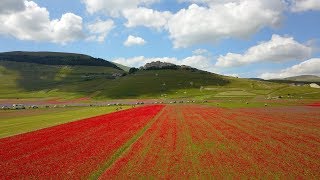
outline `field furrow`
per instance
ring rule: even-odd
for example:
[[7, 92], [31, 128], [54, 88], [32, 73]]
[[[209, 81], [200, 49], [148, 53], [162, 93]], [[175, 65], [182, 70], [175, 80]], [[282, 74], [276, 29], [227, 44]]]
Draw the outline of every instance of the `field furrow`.
[[166, 106], [145, 106], [87, 119], [8, 138], [0, 139], [0, 172], [5, 179], [20, 178], [20, 177], [37, 179], [41, 178], [60, 179], [80, 178], [101, 179], [209, 179], [214, 178], [218, 179], [229, 178], [261, 178], [272, 179], [276, 178], [303, 179], [320, 179], [320, 172], [320, 111], [313, 107], [274, 107], [230, 109], [196, 105], [168, 105]]
[[[102, 175], [100, 179], [157, 178], [173, 179], [186, 178], [223, 178], [227, 177], [232, 178], [254, 177], [277, 178], [291, 177], [292, 178], [315, 179], [319, 177], [320, 162], [318, 157], [319, 145], [317, 141], [319, 137], [318, 131], [314, 131], [309, 124], [316, 123], [317, 117], [305, 121], [307, 126], [301, 125], [301, 115], [304, 119], [304, 111], [299, 112], [294, 115], [277, 110], [270, 112], [270, 117], [267, 112], [253, 113], [246, 116], [247, 110], [233, 110], [192, 105], [194, 106], [168, 106], [164, 112], [147, 132], [120, 158]], [[314, 114], [318, 113], [308, 109], [304, 109]], [[304, 137], [314, 137], [309, 140]]]
[[92, 173], [97, 170], [124, 144], [145, 126], [164, 106], [145, 106], [147, 107], [136, 108], [96, 117], [37, 131], [0, 140], [0, 157], [1, 161], [0, 166], [0, 174], [7, 179], [23, 177], [28, 178], [44, 178], [48, 177], [53, 178], [82, 178], [87, 177]]

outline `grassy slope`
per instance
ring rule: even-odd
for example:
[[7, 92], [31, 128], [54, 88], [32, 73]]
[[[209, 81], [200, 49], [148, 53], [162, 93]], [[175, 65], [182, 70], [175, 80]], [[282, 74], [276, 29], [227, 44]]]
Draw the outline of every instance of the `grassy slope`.
[[[87, 96], [91, 95], [90, 87], [92, 84], [90, 83], [91, 79], [96, 79], [95, 81], [110, 79], [113, 73], [123, 73], [123, 71], [108, 67], [84, 66], [52, 66], [29, 63], [23, 63], [0, 61], [0, 98], [13, 98], [20, 97], [18, 98], [56, 97], [73, 98]], [[96, 82], [95, 86], [99, 84]]]
[[113, 62], [111, 62], [123, 70], [127, 72], [129, 72], [129, 71], [131, 67], [125, 66], [124, 65]]
[[61, 97], [67, 99], [89, 96], [98, 99], [133, 98], [177, 98], [210, 99], [241, 98], [249, 99], [272, 97], [281, 95], [285, 97], [289, 94], [294, 96], [294, 98], [316, 98], [320, 99], [320, 94], [319, 89], [307, 87], [294, 87], [284, 84], [227, 77], [198, 71], [193, 72], [185, 70], [164, 70], [142, 71], [123, 77], [115, 79], [110, 79], [111, 75], [116, 72], [123, 73], [123, 71], [107, 67], [79, 66], [52, 66], [27, 63], [21, 63], [0, 61], [0, 98], [28, 98]]
[[181, 91], [185, 90], [196, 89], [199, 91], [199, 86], [214, 85], [225, 85], [227, 82], [220, 76], [208, 73], [198, 72], [194, 72], [183, 70], [176, 71], [174, 70], [159, 70], [155, 71], [140, 71], [135, 74], [124, 77], [117, 80], [111, 83], [107, 82], [103, 82], [105, 83], [104, 87], [109, 87], [102, 90], [101, 97], [108, 96], [112, 98], [133, 98], [137, 97], [144, 98], [155, 97], [160, 99], [161, 95], [167, 94], [171, 96], [175, 95], [176, 91]]
[[[91, 117], [108, 113], [116, 111], [116, 107], [79, 107], [77, 108], [68, 108], [46, 109], [38, 109], [32, 110], [32, 109], [16, 111], [14, 110], [6, 111], [0, 110], [0, 138], [6, 137], [14, 135], [32, 131], [65, 123], [74, 121], [85, 118]], [[122, 108], [130, 108], [125, 106]]]
[[320, 82], [320, 77], [311, 75], [303, 75], [301, 76], [297, 76], [285, 78], [283, 80], [299, 81], [314, 82]]
[[14, 52], [8, 52], [0, 53], [0, 61], [22, 62], [29, 63], [34, 63], [48, 65], [76, 65], [93, 66], [97, 66], [110, 67], [121, 70], [121, 68], [120, 68], [111, 62], [105, 60], [100, 58], [95, 58], [87, 55], [70, 53], [54, 52], [28, 52], [16, 51]]

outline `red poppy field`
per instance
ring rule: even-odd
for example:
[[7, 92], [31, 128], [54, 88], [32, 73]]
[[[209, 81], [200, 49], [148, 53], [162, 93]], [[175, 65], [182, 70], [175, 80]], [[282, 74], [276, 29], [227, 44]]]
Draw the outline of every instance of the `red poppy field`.
[[175, 179], [200, 177], [201, 178], [222, 177], [241, 178], [257, 177], [261, 178], [320, 179], [320, 108], [312, 106], [248, 108], [229, 109], [195, 105], [166, 106], [157, 105], [135, 108], [73, 122], [12, 137], [0, 139], [0, 169], [1, 179], [77, 179], [81, 178], [104, 179], [157, 178]]

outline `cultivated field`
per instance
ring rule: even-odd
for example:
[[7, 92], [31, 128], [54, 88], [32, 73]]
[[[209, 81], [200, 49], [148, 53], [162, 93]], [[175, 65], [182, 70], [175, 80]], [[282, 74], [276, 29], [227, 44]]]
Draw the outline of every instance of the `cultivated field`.
[[188, 178], [210, 178], [215, 177], [219, 179], [223, 177], [238, 178], [263, 177], [261, 178], [320, 179], [320, 113], [319, 104], [315, 103], [309, 106], [238, 108], [233, 109], [201, 105], [154, 105], [134, 108], [69, 123], [28, 133], [0, 139], [0, 173], [3, 179], [17, 179], [21, 178], [34, 179], [50, 178], [55, 179], [70, 179], [85, 178], [98, 179], [159, 178], [175, 179]]
[[239, 109], [231, 110], [194, 106], [167, 106], [153, 125], [138, 141], [134, 143], [131, 149], [120, 158], [101, 176], [106, 179], [113, 178], [137, 178], [142, 176], [149, 178], [155, 177], [160, 178], [178, 179], [182, 177], [194, 178], [198, 177], [209, 178], [214, 176], [219, 178], [228, 177], [244, 178], [253, 177], [278, 178], [320, 178], [320, 156], [320, 113], [319, 109], [298, 107], [290, 108], [252, 109]]
[[[90, 117], [101, 115], [112, 112], [116, 111], [117, 107], [68, 107], [64, 108], [41, 108], [37, 109], [15, 110], [0, 110], [0, 138], [6, 137], [19, 134], [37, 130], [40, 129], [70, 122]], [[129, 106], [123, 106], [120, 108], [125, 109], [129, 108]]]
[[58, 126], [8, 138], [0, 139], [0, 156], [1, 162], [0, 167], [0, 173], [4, 179], [21, 178], [32, 178], [36, 179], [49, 178], [66, 178], [87, 177], [92, 175], [97, 171], [104, 168], [105, 164], [111, 159], [115, 157], [117, 153], [121, 153], [123, 146], [135, 140], [139, 134], [143, 133], [143, 129], [147, 126], [151, 119], [161, 110], [162, 106], [151, 106], [135, 109], [131, 109], [106, 115], [99, 116]]

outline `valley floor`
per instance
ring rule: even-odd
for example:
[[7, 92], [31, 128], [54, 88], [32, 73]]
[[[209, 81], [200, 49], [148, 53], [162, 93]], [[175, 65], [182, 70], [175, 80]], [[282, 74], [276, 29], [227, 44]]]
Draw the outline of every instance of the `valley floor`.
[[0, 173], [4, 179], [26, 178], [35, 179], [47, 178], [60, 179], [88, 178], [96, 179], [161, 178], [173, 179], [190, 178], [220, 178], [224, 177], [235, 178], [247, 178], [251, 177], [268, 178], [287, 178], [320, 179], [320, 110], [318, 104], [292, 106], [243, 108], [231, 108], [213, 107], [210, 101], [207, 105], [150, 105], [133, 108], [109, 114], [102, 115], [10, 137], [0, 139]]

